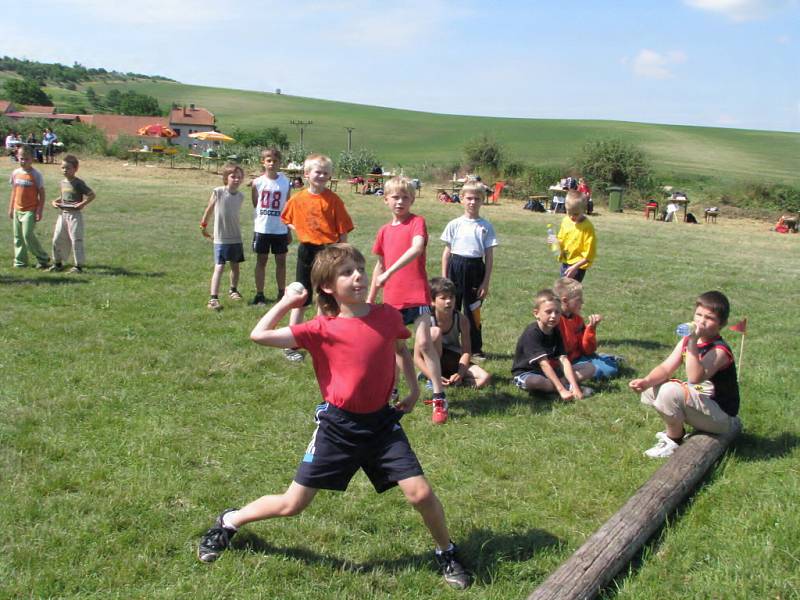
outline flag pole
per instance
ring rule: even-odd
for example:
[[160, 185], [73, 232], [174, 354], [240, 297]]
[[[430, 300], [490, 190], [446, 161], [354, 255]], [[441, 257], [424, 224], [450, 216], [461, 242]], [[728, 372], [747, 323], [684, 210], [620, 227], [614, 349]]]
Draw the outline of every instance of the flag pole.
[[746, 333], [743, 333], [741, 338], [740, 347], [740, 353], [738, 362], [737, 375], [737, 383], [739, 382], [742, 370], [742, 366], [743, 350]]

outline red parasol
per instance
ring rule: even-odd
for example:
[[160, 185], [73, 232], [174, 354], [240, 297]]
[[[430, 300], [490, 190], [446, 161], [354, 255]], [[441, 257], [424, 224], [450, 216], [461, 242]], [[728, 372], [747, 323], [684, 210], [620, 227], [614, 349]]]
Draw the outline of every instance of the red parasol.
[[168, 127], [158, 123], [154, 123], [143, 127], [136, 132], [140, 136], [174, 138], [179, 136], [175, 131]]

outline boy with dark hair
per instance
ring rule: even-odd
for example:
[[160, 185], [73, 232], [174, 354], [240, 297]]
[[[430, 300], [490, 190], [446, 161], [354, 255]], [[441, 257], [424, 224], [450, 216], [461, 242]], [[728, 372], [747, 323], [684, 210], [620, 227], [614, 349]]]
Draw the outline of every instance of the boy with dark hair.
[[[288, 310], [303, 306], [308, 294], [305, 290], [298, 294], [293, 283], [288, 287], [283, 298], [266, 313], [251, 332], [251, 340], [263, 345], [287, 348], [302, 347], [312, 355], [315, 372], [324, 401], [316, 410], [317, 426], [293, 481], [283, 494], [263, 496], [240, 509], [230, 509], [223, 512], [201, 540], [197, 555], [202, 562], [213, 562], [229, 546], [230, 540], [241, 525], [262, 519], [297, 515], [309, 506], [319, 489], [344, 491], [359, 468], [364, 470], [379, 494], [397, 485], [421, 516], [437, 545], [435, 556], [447, 583], [454, 588], [465, 589], [470, 583], [468, 575], [456, 557], [456, 548], [450, 539], [443, 508], [430, 486], [399, 422], [402, 414], [412, 411], [419, 394], [411, 358], [403, 340], [409, 336], [399, 313], [389, 305], [373, 305], [366, 302], [368, 290], [363, 256], [349, 244], [333, 244], [318, 252], [311, 276], [321, 314], [308, 322], [275, 329]], [[410, 394], [392, 405], [388, 404], [394, 385], [395, 362], [400, 363]]]
[[63, 262], [69, 255], [69, 250], [71, 247], [74, 262], [70, 273], [81, 273], [85, 263], [85, 257], [83, 244], [84, 238], [84, 229], [83, 208], [95, 199], [95, 192], [89, 188], [83, 180], [75, 176], [79, 166], [79, 160], [72, 154], [64, 156], [61, 168], [65, 178], [60, 185], [60, 196], [52, 202], [53, 207], [61, 210], [55, 226], [52, 243], [53, 249], [53, 264], [49, 270], [56, 272], [63, 270]]
[[278, 171], [282, 156], [279, 148], [271, 147], [262, 151], [261, 155], [264, 173], [252, 182], [251, 198], [254, 209], [253, 251], [257, 254], [254, 274], [256, 291], [252, 304], [257, 305], [266, 305], [266, 299], [264, 295], [266, 266], [270, 252], [275, 256], [275, 273], [277, 288], [277, 299], [283, 295], [286, 282], [286, 261], [291, 235], [287, 226], [280, 218], [290, 195], [291, 185], [287, 177]]
[[[685, 433], [684, 425], [689, 424], [697, 430], [718, 434], [727, 433], [733, 426], [737, 418], [740, 400], [734, 356], [729, 346], [720, 336], [720, 331], [727, 323], [730, 307], [727, 297], [718, 290], [702, 293], [696, 300], [690, 335], [681, 338], [668, 357], [645, 377], [634, 379], [628, 384], [631, 389], [641, 394], [641, 402], [654, 407], [666, 425], [666, 430], [656, 434], [657, 444], [645, 452], [646, 457], [662, 458], [671, 456], [683, 440]], [[685, 364], [686, 380], [671, 379], [682, 363]]]

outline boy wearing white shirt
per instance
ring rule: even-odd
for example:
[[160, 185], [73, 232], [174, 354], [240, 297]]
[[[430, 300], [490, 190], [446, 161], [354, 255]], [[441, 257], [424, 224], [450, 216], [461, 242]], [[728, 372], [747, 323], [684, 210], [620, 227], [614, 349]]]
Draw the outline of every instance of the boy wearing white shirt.
[[456, 286], [455, 310], [464, 310], [470, 324], [470, 334], [473, 359], [483, 359], [480, 308], [488, 294], [493, 267], [493, 250], [498, 243], [493, 226], [487, 220], [480, 217], [480, 207], [485, 200], [485, 189], [480, 182], [468, 182], [462, 189], [461, 201], [465, 211], [464, 215], [453, 220], [446, 226], [441, 237], [445, 244], [442, 259], [442, 276], [451, 280]]

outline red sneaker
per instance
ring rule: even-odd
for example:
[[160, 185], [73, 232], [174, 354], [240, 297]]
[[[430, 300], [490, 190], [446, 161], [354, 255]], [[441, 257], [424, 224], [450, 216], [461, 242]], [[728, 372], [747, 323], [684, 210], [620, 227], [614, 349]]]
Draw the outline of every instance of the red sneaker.
[[432, 422], [435, 424], [443, 424], [447, 422], [448, 418], [448, 407], [446, 399], [442, 398], [443, 399], [435, 399], [431, 402], [433, 403]]

